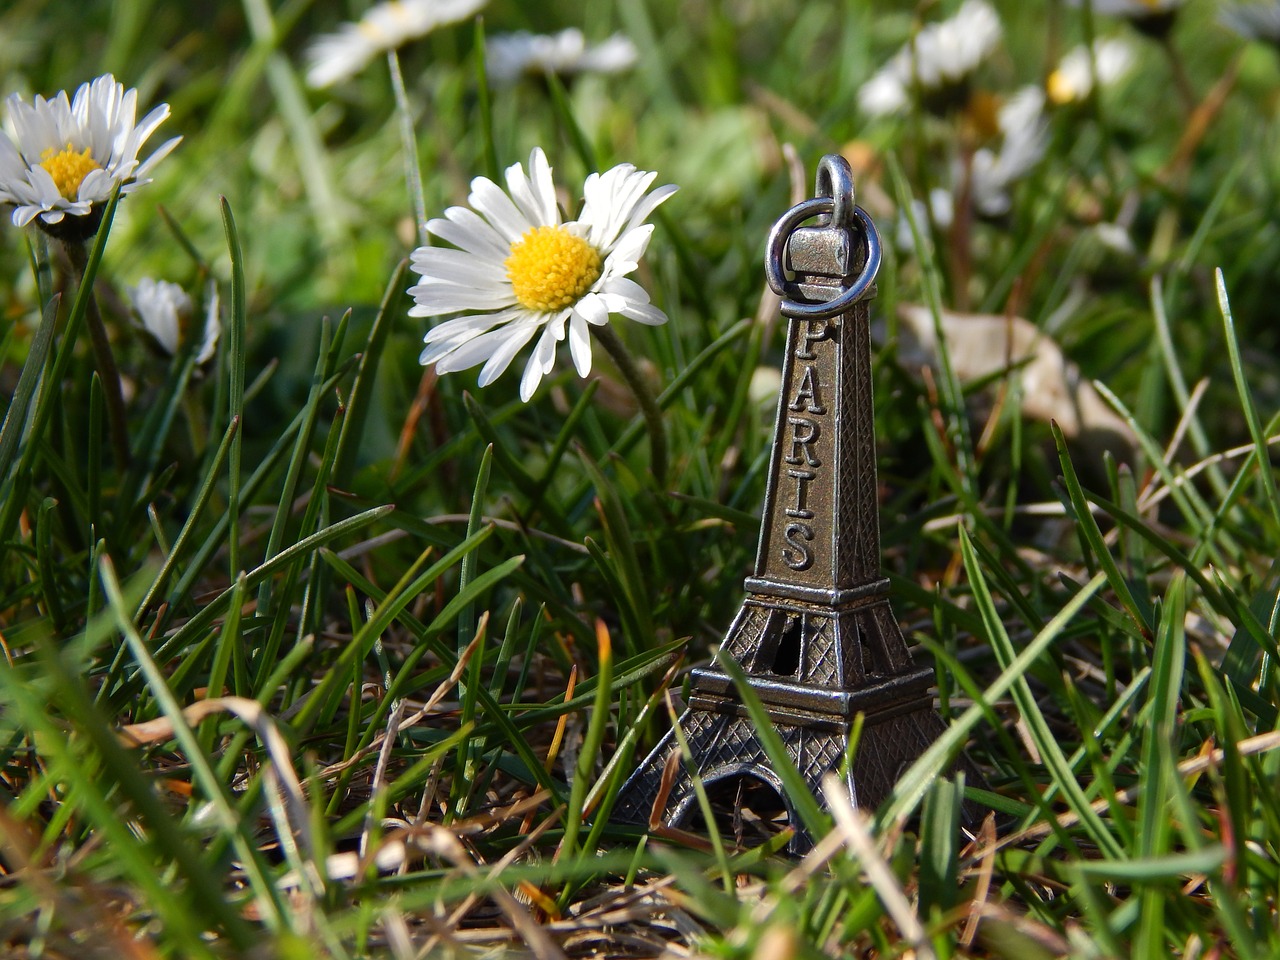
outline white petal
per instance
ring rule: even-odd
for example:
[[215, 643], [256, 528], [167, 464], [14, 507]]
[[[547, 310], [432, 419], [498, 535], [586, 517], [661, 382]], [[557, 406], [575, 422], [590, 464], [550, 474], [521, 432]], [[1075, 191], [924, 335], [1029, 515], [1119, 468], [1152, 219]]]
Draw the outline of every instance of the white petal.
[[511, 324], [502, 330], [484, 336], [494, 339], [492, 354], [482, 369], [477, 382], [480, 387], [486, 386], [503, 373], [517, 353], [524, 347], [538, 328], [537, 323]]
[[355, 24], [343, 24], [337, 33], [320, 36], [309, 47], [306, 54], [307, 62], [306, 83], [313, 88], [324, 88], [353, 76], [366, 66], [379, 51], [377, 45], [360, 33]]
[[470, 315], [445, 321], [431, 328], [424, 336], [424, 343], [429, 344], [441, 342], [449, 342], [455, 345], [480, 334], [502, 323], [508, 322], [524, 314], [523, 310], [507, 310], [491, 313]]
[[103, 169], [94, 169], [85, 175], [77, 191], [77, 200], [91, 202], [103, 201], [108, 199], [116, 184], [109, 174]]
[[[166, 103], [161, 103], [150, 111], [137, 125], [133, 130], [139, 144], [144, 143], [159, 126], [170, 114], [170, 106]], [[131, 89], [130, 93], [137, 93]]]
[[668, 184], [659, 187], [638, 202], [632, 212], [625, 229], [631, 230], [647, 219], [659, 205], [679, 190], [677, 186]]
[[655, 227], [650, 223], [630, 230], [623, 234], [607, 257], [603, 272], [610, 276], [619, 276], [631, 272], [637, 268], [639, 260], [646, 250]]
[[664, 312], [650, 304], [630, 301], [618, 312], [626, 317], [646, 325], [661, 325], [666, 323], [668, 319]]
[[607, 279], [602, 286], [601, 293], [608, 295], [615, 295], [639, 303], [648, 303], [650, 299], [648, 292], [637, 283], [624, 276], [614, 276]]
[[519, 394], [523, 402], [528, 402], [535, 392], [543, 376], [551, 370], [554, 364], [555, 349], [559, 338], [556, 333], [562, 333], [563, 324], [549, 324], [543, 331], [527, 364], [521, 379]]
[[502, 341], [504, 331], [498, 331], [495, 337], [495, 331], [491, 331], [455, 345], [436, 361], [436, 369], [440, 374], [463, 370], [485, 362]]
[[478, 177], [473, 180], [469, 202], [473, 208], [484, 216], [509, 244], [519, 240], [532, 225], [506, 193], [491, 181], [483, 177]]
[[216, 284], [211, 280], [208, 285], [208, 304], [206, 310], [205, 325], [202, 343], [196, 357], [197, 366], [207, 363], [213, 356], [220, 336], [220, 304]]
[[574, 315], [579, 316], [588, 323], [594, 325], [602, 325], [608, 322], [609, 311], [605, 302], [598, 294], [588, 293], [573, 306]]
[[[0, 130], [0, 180], [6, 181], [17, 178], [24, 178], [28, 167], [19, 150], [4, 132]], [[0, 182], [0, 190], [4, 189], [4, 183]]]
[[417, 316], [443, 314], [469, 310], [494, 310], [508, 305], [514, 301], [514, 297], [509, 295], [505, 298], [500, 298], [487, 291], [479, 291], [460, 285], [437, 283], [420, 283], [408, 289], [416, 302], [411, 315]]
[[592, 362], [592, 357], [590, 335], [587, 323], [576, 309], [569, 320], [568, 331], [568, 338], [572, 360], [580, 377], [586, 378], [590, 373]]
[[156, 165], [181, 143], [183, 137], [179, 136], [167, 141], [158, 148], [143, 162], [133, 171], [133, 178], [142, 184], [148, 181], [149, 175]]
[[532, 177], [526, 175], [524, 169], [517, 163], [506, 169], [506, 181], [511, 198], [526, 221], [532, 225], [556, 225], [559, 221], [554, 202], [554, 194], [551, 188], [551, 172], [541, 148], [535, 148], [529, 160]]
[[494, 260], [499, 264], [510, 254], [510, 243], [484, 219], [468, 208], [455, 206], [445, 210], [445, 219], [431, 219], [426, 226], [431, 234], [475, 255]]
[[496, 295], [505, 290], [510, 294], [510, 284], [501, 266], [495, 273], [495, 266], [491, 261], [461, 250], [432, 247], [420, 247], [411, 254], [411, 268], [425, 279], [434, 278], [444, 281], [483, 289]]
[[32, 221], [38, 215], [42, 212], [42, 208], [38, 206], [26, 205], [15, 207], [12, 217], [12, 221], [16, 227], [24, 227]]
[[542, 218], [539, 222], [544, 225], [557, 225], [560, 220], [551, 168], [544, 153], [540, 147], [535, 147], [530, 155], [529, 163], [530, 167], [529, 178]]
[[590, 240], [598, 249], [607, 250], [611, 248], [644, 192], [656, 177], [656, 173], [637, 170], [632, 164], [620, 164], [596, 177], [589, 177], [584, 185], [584, 208], [580, 219], [591, 226]]

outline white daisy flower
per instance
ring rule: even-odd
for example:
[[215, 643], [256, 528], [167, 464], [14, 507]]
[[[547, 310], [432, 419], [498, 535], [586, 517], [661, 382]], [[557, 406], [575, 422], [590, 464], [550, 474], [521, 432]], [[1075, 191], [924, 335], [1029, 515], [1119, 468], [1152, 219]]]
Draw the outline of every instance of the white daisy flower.
[[967, 0], [952, 18], [925, 26], [876, 74], [860, 89], [858, 95], [859, 107], [868, 116], [885, 115], [904, 110], [916, 85], [926, 93], [957, 85], [976, 69], [998, 44], [1003, 32], [998, 16], [988, 0]]
[[[134, 310], [145, 329], [166, 354], [173, 356], [191, 341], [194, 309], [192, 299], [182, 287], [171, 282], [143, 277], [136, 286], [127, 288]], [[213, 357], [219, 337], [219, 303], [216, 288], [211, 282], [207, 309], [200, 341], [195, 358], [196, 365], [202, 365]]]
[[371, 7], [358, 22], [341, 24], [337, 32], [320, 36], [313, 41], [307, 51], [306, 83], [315, 88], [326, 87], [355, 75], [377, 56], [400, 47], [431, 32], [438, 27], [465, 19], [483, 7], [488, 0], [390, 0]]
[[1015, 182], [1025, 176], [1043, 158], [1047, 145], [1047, 122], [1044, 116], [1045, 93], [1038, 87], [1028, 86], [1018, 91], [1000, 107], [997, 121], [1003, 139], [998, 152], [983, 148], [975, 152], [970, 171], [970, 192], [974, 209], [983, 216], [1000, 216], [1008, 212], [1011, 206], [1010, 189]]
[[557, 343], [567, 337], [576, 371], [585, 378], [592, 365], [589, 325], [604, 325], [612, 313], [652, 326], [666, 322], [666, 315], [650, 303], [646, 290], [625, 276], [636, 269], [655, 227], [643, 221], [677, 189], [669, 184], [648, 192], [656, 176], [625, 163], [587, 177], [583, 187], [584, 203], [579, 219], [562, 223], [547, 158], [539, 147], [530, 154], [528, 175], [519, 163], [506, 169], [507, 191], [483, 176], [472, 180], [469, 208], [453, 206], [427, 224], [428, 232], [458, 248], [419, 247], [411, 256], [411, 266], [422, 278], [409, 292], [416, 301], [409, 314], [416, 317], [463, 313], [428, 330], [420, 362], [446, 374], [483, 364], [478, 383], [485, 387], [504, 372], [516, 354], [540, 332], [520, 383], [520, 397], [527, 402], [553, 365]]
[[1096, 72], [1097, 83], [1104, 87], [1116, 83], [1128, 73], [1134, 64], [1135, 52], [1130, 44], [1120, 39], [1107, 38], [1094, 41], [1091, 66], [1089, 48], [1083, 45], [1075, 47], [1065, 55], [1046, 82], [1048, 97], [1054, 104], [1061, 105], [1085, 100], [1092, 90]]
[[181, 141], [181, 137], [170, 139], [140, 163], [137, 156], [142, 145], [170, 113], [168, 104], [161, 104], [136, 123], [137, 90], [126, 88], [108, 73], [80, 86], [72, 99], [63, 91], [49, 101], [37, 95], [29, 105], [16, 93], [7, 99], [9, 131], [0, 131], [0, 202], [13, 205], [13, 224], [23, 227], [38, 217], [41, 226], [60, 236], [82, 240], [96, 232], [104, 203], [119, 183], [124, 195], [149, 182], [152, 169]]
[[569, 28], [555, 34], [539, 35], [525, 31], [496, 35], [486, 40], [486, 64], [489, 74], [497, 82], [512, 82], [524, 74], [616, 73], [632, 68], [638, 59], [638, 52], [631, 40], [621, 34], [615, 34], [598, 44], [588, 45], [581, 31], [575, 28]]
[[859, 107], [864, 114], [870, 117], [885, 116], [903, 111], [907, 108], [909, 101], [910, 74], [908, 70], [901, 70], [899, 58], [897, 56], [860, 87], [857, 96]]

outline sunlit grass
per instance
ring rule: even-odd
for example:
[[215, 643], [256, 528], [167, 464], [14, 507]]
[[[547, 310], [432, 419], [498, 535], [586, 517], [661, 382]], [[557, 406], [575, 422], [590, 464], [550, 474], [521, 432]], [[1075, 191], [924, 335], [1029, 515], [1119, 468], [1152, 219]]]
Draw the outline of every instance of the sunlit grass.
[[[1269, 458], [1280, 402], [1276, 325], [1279, 56], [1219, 24], [1215, 2], [1186, 4], [1163, 43], [1116, 18], [1059, 4], [996, 3], [1004, 36], [960, 89], [885, 119], [858, 112], [858, 89], [919, 27], [961, 6], [636, 2], [531, 5], [500, 1], [400, 48], [401, 98], [385, 55], [324, 91], [304, 85], [306, 44], [365, 4], [82, 5], [18, 0], [0, 14], [2, 91], [48, 95], [108, 71], [173, 112], [161, 135], [185, 137], [148, 184], [109, 211], [85, 264], [121, 373], [129, 452], [112, 449], [107, 392], [84, 330], [91, 301], [59, 242], [5, 223], [0, 246], [0, 618], [0, 938], [5, 956], [328, 957], [706, 953], [719, 956], [1273, 956], [1278, 954], [1280, 505]], [[780, 855], [786, 836], [739, 848], [731, 817], [713, 843], [610, 824], [621, 783], [664, 731], [690, 664], [707, 663], [739, 605], [754, 556], [785, 327], [763, 285], [762, 252], [769, 225], [809, 190], [818, 157], [844, 152], [887, 247], [873, 314], [884, 565], [916, 662], [938, 666], [938, 706], [949, 726], [879, 809], [826, 815], [818, 797], [794, 802], [819, 847], [801, 862]], [[528, 404], [511, 374], [480, 390], [473, 371], [439, 376], [416, 363], [427, 321], [407, 317], [419, 201], [429, 218], [466, 201], [470, 180], [522, 161], [542, 146], [563, 185], [625, 161], [677, 185], [636, 275], [670, 323], [614, 327], [655, 396], [670, 451], [665, 483], [656, 482], [636, 393], [602, 350], [588, 380], [575, 375], [566, 349]], [[977, 210], [963, 186], [983, 150], [999, 151], [998, 107], [1095, 35], [1131, 45], [1132, 70], [1081, 100], [1045, 108], [1044, 155], [1004, 185], [1008, 210]], [[488, 83], [479, 47], [486, 33], [570, 27], [596, 41], [621, 30], [639, 50], [630, 72]], [[223, 331], [213, 360], [159, 356], [130, 315], [126, 290], [145, 275], [221, 294]], [[970, 839], [958, 831], [964, 795], [947, 771], [965, 746], [986, 781], [967, 801], [994, 812]], [[1054, 374], [979, 331], [1013, 329], [1015, 318], [1049, 339]], [[412, 131], [422, 180], [406, 175], [405, 130]]]

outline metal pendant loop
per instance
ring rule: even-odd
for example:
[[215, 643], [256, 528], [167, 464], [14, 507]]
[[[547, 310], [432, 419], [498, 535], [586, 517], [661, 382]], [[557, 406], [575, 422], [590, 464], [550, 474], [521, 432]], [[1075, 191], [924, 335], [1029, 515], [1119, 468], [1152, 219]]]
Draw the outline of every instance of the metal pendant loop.
[[798, 284], [787, 279], [783, 261], [787, 239], [803, 221], [819, 215], [835, 213], [836, 201], [828, 196], [806, 200], [792, 208], [775, 223], [769, 234], [765, 262], [766, 275], [770, 288], [782, 298], [781, 312], [788, 317], [813, 320], [830, 318], [846, 311], [862, 297], [874, 282], [882, 260], [880, 236], [870, 216], [860, 207], [854, 206], [853, 214], [859, 226], [865, 248], [865, 263], [858, 276], [833, 299], [825, 303], [801, 302]]
[[846, 230], [852, 229], [855, 204], [855, 189], [851, 167], [842, 156], [835, 154], [826, 154], [819, 162], [815, 178], [815, 198], [832, 198], [834, 205], [829, 219], [824, 217], [819, 223], [824, 226], [831, 226]]

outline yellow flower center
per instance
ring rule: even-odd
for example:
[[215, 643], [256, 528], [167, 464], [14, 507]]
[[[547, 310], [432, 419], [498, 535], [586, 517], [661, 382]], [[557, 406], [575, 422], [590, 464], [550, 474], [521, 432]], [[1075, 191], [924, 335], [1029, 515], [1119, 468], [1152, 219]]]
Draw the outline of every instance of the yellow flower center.
[[977, 133], [984, 139], [994, 139], [1001, 131], [999, 123], [999, 112], [1000, 102], [997, 97], [986, 91], [975, 91], [970, 98], [967, 109], [967, 116]]
[[1077, 99], [1079, 92], [1075, 84], [1066, 76], [1062, 70], [1055, 70], [1048, 78], [1046, 82], [1046, 91], [1049, 98], [1056, 105], [1064, 105]]
[[65, 148], [58, 153], [52, 148], [46, 149], [42, 154], [41, 166], [50, 174], [61, 195], [68, 200], [76, 201], [80, 185], [88, 173], [102, 168], [90, 155], [90, 148], [86, 147], [82, 152], [77, 153], [69, 141]]
[[503, 261], [517, 301], [530, 310], [544, 312], [558, 310], [573, 304], [584, 296], [601, 274], [602, 264], [600, 253], [584, 239], [574, 235], [562, 226], [541, 226], [531, 228], [511, 248], [511, 254]]

